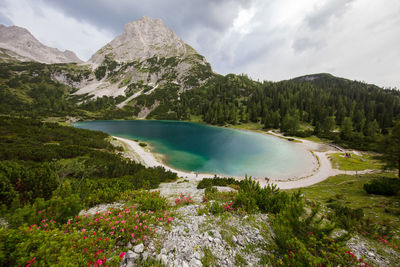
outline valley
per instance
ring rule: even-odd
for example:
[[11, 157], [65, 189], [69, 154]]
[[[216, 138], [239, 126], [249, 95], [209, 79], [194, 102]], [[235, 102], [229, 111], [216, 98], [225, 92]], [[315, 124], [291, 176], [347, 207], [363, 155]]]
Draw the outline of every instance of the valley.
[[62, 51], [41, 44], [28, 30], [14, 26], [0, 26], [0, 266], [329, 266], [398, 266], [400, 257], [400, 199], [400, 90], [334, 76], [328, 73], [311, 74], [281, 81], [254, 80], [245, 74], [218, 75], [202, 55], [182, 40], [160, 20], [146, 17], [127, 23], [121, 33], [83, 62], [71, 51]]

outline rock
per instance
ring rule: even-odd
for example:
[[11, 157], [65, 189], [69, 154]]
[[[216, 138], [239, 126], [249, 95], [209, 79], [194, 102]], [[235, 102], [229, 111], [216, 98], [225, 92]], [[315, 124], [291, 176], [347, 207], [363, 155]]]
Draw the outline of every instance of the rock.
[[168, 261], [168, 257], [166, 255], [162, 254], [160, 257], [161, 262], [165, 265], [167, 266]]
[[128, 267], [132, 267], [135, 266], [137, 260], [139, 259], [140, 255], [133, 252], [134, 251], [129, 250], [125, 255], [123, 261], [122, 261], [124, 266]]
[[245, 242], [243, 236], [242, 237], [241, 235], [237, 237], [237, 243], [241, 246], [245, 246]]
[[200, 260], [196, 259], [197, 258], [192, 258], [192, 259], [189, 263], [190, 266], [193, 267], [201, 267], [203, 266]]
[[232, 242], [236, 244], [237, 243], [237, 239], [236, 236], [232, 235]]
[[197, 250], [194, 254], [194, 258], [200, 260], [202, 257], [202, 253], [198, 251]]
[[208, 239], [209, 242], [213, 242], [214, 239], [213, 238], [209, 236]]
[[190, 267], [188, 263], [185, 261], [183, 261], [181, 265], [183, 267]]
[[132, 245], [129, 241], [127, 245], [128, 250], [129, 249], [132, 249], [133, 246]]
[[145, 262], [148, 258], [149, 256], [149, 253], [146, 251], [145, 250], [142, 254], [142, 258]]
[[43, 44], [36, 39], [27, 29], [16, 26], [8, 26], [0, 25], [0, 47], [4, 48], [15, 53], [8, 54], [18, 59], [24, 61], [35, 61], [43, 63], [51, 64], [56, 63], [68, 63], [72, 62], [81, 63], [82, 61], [71, 51], [67, 50], [63, 52], [55, 48], [49, 47]]
[[144, 250], [144, 246], [142, 242], [141, 244], [134, 246], [133, 249], [135, 253], [142, 253]]

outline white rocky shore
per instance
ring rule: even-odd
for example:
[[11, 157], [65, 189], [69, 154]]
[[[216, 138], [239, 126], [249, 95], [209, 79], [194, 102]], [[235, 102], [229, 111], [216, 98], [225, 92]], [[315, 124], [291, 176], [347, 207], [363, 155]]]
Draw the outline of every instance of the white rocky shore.
[[[344, 171], [333, 168], [329, 158], [329, 154], [339, 152], [336, 148], [306, 140], [293, 138], [294, 140], [298, 140], [300, 145], [311, 152], [314, 156], [316, 160], [311, 164], [315, 164], [312, 173], [308, 173], [306, 172], [296, 177], [289, 179], [257, 179], [262, 187], [268, 184], [274, 184], [281, 189], [291, 189], [305, 187], [321, 182], [329, 177], [341, 174], [360, 174], [373, 172], [373, 170], [357, 171]], [[164, 164], [161, 159], [161, 156], [153, 154], [150, 149], [141, 147], [137, 142], [124, 138], [113, 136], [116, 139], [121, 142], [125, 149], [124, 156], [142, 164], [148, 167], [162, 166], [167, 170], [177, 173], [179, 177], [181, 177], [195, 181], [212, 177], [216, 174], [208, 173], [202, 173], [186, 172], [174, 169]], [[269, 134], [272, 134], [278, 137], [283, 137], [277, 133], [269, 132]], [[233, 177], [238, 179], [242, 179], [245, 177]], [[353, 153], [355, 151], [348, 151]]]

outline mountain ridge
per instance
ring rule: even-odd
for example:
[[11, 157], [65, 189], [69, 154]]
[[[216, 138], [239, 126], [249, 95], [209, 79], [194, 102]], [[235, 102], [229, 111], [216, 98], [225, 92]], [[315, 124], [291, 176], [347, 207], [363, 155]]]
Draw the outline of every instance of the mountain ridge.
[[15, 26], [7, 26], [0, 24], [0, 47], [16, 53], [19, 57], [8, 53], [9, 56], [18, 58], [22, 61], [36, 61], [42, 63], [50, 64], [57, 63], [82, 63], [83, 61], [78, 58], [75, 53], [69, 50], [66, 50], [63, 52], [55, 48], [50, 47], [43, 44], [39, 41], [26, 29], [21, 27]]

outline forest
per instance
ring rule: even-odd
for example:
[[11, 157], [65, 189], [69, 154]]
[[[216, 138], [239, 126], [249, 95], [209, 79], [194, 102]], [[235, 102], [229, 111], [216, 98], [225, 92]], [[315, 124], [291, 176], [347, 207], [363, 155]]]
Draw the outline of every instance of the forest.
[[366, 150], [379, 150], [377, 145], [383, 136], [387, 135], [396, 122], [400, 120], [400, 91], [393, 89], [383, 89], [374, 85], [338, 78], [328, 74], [309, 75], [314, 79], [306, 79], [307, 76], [280, 82], [265, 82], [261, 83], [251, 80], [245, 75], [236, 75], [230, 74], [225, 76], [217, 76], [201, 87], [193, 90], [186, 91], [180, 95], [180, 101], [161, 105], [151, 113], [150, 117], [161, 119], [167, 117], [171, 120], [171, 112], [166, 115], [165, 110], [173, 110], [176, 115], [175, 119], [189, 120], [191, 116], [200, 116], [206, 123], [218, 125], [232, 125], [250, 122], [258, 123], [266, 129], [279, 129], [288, 135], [304, 137], [313, 135], [329, 139], [341, 145]]

